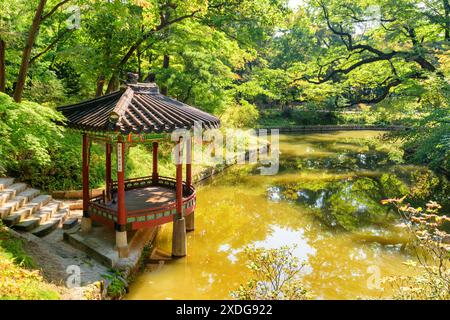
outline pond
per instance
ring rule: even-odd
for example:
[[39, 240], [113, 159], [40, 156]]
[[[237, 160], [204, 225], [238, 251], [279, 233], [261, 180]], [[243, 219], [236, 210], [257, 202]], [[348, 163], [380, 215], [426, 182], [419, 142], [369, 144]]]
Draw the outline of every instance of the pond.
[[[273, 176], [261, 176], [255, 166], [233, 166], [198, 187], [195, 231], [188, 234], [188, 257], [167, 262], [150, 268], [138, 276], [131, 286], [127, 299], [230, 299], [230, 293], [248, 280], [250, 276], [243, 251], [246, 246], [276, 248], [286, 245], [295, 245], [295, 255], [307, 264], [302, 271], [302, 281], [316, 299], [352, 299], [360, 297], [383, 298], [390, 292], [380, 290], [379, 279], [391, 275], [409, 274], [413, 272], [403, 263], [412, 257], [404, 248], [409, 238], [398, 225], [398, 214], [389, 207], [380, 204], [382, 199], [410, 194], [411, 199], [418, 202], [430, 199], [445, 202], [448, 198], [448, 185], [426, 168], [401, 164], [401, 155], [394, 144], [390, 144], [379, 139], [384, 133], [377, 131], [344, 131], [329, 133], [280, 135], [280, 169], [278, 174]], [[171, 251], [171, 223], [164, 226], [155, 244], [167, 252]]]

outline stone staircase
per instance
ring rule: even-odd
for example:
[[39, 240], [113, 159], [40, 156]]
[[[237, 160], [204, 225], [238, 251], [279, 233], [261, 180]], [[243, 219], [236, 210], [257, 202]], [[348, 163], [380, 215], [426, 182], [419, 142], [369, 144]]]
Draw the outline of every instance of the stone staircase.
[[4, 224], [18, 231], [25, 232], [29, 232], [38, 237], [42, 237], [47, 235], [60, 226], [70, 217], [70, 208], [61, 201], [54, 200], [50, 195], [41, 195], [39, 190], [30, 188], [24, 183], [16, 183], [13, 178], [0, 178], [0, 218]]

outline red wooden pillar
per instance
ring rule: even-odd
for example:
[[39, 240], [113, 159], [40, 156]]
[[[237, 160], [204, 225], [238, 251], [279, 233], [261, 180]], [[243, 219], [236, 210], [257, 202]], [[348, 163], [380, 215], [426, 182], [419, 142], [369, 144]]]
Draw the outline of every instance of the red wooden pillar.
[[117, 221], [115, 225], [116, 229], [116, 245], [118, 252], [120, 258], [125, 258], [129, 256], [129, 251], [127, 241], [127, 237], [126, 224], [127, 220], [126, 216], [125, 193], [125, 183], [124, 185], [125, 177], [125, 143], [120, 135], [119, 135], [117, 146], [117, 176], [118, 180], [117, 203]]
[[89, 231], [91, 228], [91, 220], [89, 216], [89, 202], [90, 198], [89, 185], [89, 163], [90, 153], [89, 140], [88, 135], [84, 132], [83, 137], [82, 150], [82, 171], [83, 193], [83, 216], [81, 225], [82, 231]]
[[178, 147], [178, 159], [176, 159], [176, 206], [178, 217], [178, 218], [182, 218], [182, 208], [183, 194], [182, 173], [182, 138], [180, 138], [178, 144], [177, 149]]
[[152, 145], [153, 162], [152, 175], [152, 180], [153, 184], [157, 184], [159, 175], [158, 174], [158, 142], [154, 141]]
[[[124, 183], [125, 179], [125, 170], [124, 166], [125, 162], [124, 160], [125, 152], [125, 144], [122, 140], [122, 136], [119, 136], [117, 146], [117, 172], [118, 184], [117, 199], [118, 209], [117, 224], [119, 229], [125, 229], [126, 220], [125, 197], [125, 187]], [[117, 230], [120, 231], [125, 231], [123, 230]]]
[[108, 201], [112, 200], [111, 199], [111, 189], [112, 185], [111, 168], [111, 143], [107, 142], [106, 145], [106, 156], [105, 154], [106, 159], [105, 163], [106, 169], [106, 196]]

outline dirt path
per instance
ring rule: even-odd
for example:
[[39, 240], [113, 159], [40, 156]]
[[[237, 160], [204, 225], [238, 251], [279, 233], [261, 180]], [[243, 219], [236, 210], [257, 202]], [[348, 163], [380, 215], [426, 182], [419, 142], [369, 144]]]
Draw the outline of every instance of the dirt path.
[[[33, 259], [39, 267], [45, 280], [55, 286], [61, 295], [61, 299], [75, 300], [84, 299], [100, 299], [102, 286], [100, 282], [103, 280], [103, 275], [107, 273], [108, 269], [88, 256], [84, 253], [71, 246], [63, 241], [63, 229], [57, 229], [45, 237], [40, 238], [28, 233], [21, 233], [11, 230], [12, 234], [23, 240], [24, 245], [24, 249]], [[79, 279], [80, 286], [76, 287], [68, 288], [66, 283], [75, 283], [69, 280], [77, 281]], [[75, 274], [80, 277], [74, 278], [73, 275]]]

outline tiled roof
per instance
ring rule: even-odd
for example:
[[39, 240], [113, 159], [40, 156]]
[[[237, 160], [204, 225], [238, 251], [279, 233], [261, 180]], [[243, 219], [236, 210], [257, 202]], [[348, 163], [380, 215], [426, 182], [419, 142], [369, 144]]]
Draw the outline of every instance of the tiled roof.
[[129, 84], [125, 91], [119, 91], [97, 98], [76, 104], [57, 108], [67, 119], [67, 126], [84, 131], [107, 132], [120, 132], [124, 134], [132, 133], [152, 133], [171, 132], [176, 129], [181, 128], [189, 129], [194, 126], [194, 122], [198, 121], [205, 129], [216, 128], [220, 127], [220, 120], [214, 116], [159, 93], [158, 87], [152, 83], [141, 83], [137, 84]]

